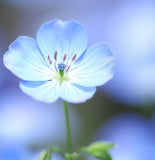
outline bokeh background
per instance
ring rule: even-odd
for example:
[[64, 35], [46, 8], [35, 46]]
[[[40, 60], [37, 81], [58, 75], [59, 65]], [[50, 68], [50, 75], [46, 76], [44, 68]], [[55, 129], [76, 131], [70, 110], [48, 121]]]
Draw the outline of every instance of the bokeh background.
[[[3, 62], [3, 54], [7, 51], [9, 44], [21, 35], [35, 37], [38, 29], [41, 24], [52, 19], [59, 18], [65, 21], [73, 19], [82, 23], [87, 27], [89, 35], [89, 46], [95, 43], [102, 42], [108, 43], [111, 48], [115, 58], [114, 78], [103, 86], [98, 88], [97, 92], [92, 99], [83, 104], [69, 104], [69, 110], [72, 132], [73, 145], [74, 151], [80, 146], [87, 145], [97, 140], [116, 142], [116, 147], [110, 151], [114, 160], [155, 160], [155, 0], [58, 0], [0, 0], [0, 160], [37, 160], [39, 155], [42, 150], [52, 145], [56, 145], [66, 150], [65, 133], [65, 123], [63, 109], [63, 104], [61, 100], [51, 104], [45, 104], [34, 100], [23, 93], [19, 90], [19, 79], [4, 67]], [[55, 154], [54, 160], [62, 160], [62, 157]]]

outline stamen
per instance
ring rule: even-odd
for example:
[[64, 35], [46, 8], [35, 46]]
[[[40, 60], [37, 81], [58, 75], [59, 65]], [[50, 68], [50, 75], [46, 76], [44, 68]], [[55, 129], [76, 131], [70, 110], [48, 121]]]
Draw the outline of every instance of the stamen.
[[49, 55], [48, 56], [48, 60], [51, 65], [52, 63], [52, 62]]
[[66, 59], [66, 53], [63, 58], [63, 61], [67, 60]]
[[67, 73], [70, 67], [69, 65], [68, 68], [67, 67], [66, 71]]
[[50, 56], [48, 54], [48, 59], [50, 62]]
[[75, 54], [72, 59], [72, 61], [74, 61], [77, 55]]
[[57, 52], [56, 50], [54, 57], [55, 60], [57, 60]]

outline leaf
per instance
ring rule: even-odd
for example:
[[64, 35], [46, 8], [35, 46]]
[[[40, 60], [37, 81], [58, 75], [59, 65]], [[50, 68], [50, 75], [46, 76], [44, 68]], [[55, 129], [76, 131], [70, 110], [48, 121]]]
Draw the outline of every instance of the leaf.
[[107, 151], [112, 148], [114, 147], [114, 143], [102, 142], [96, 142], [92, 144], [87, 147], [82, 147], [80, 150], [80, 152], [90, 154], [92, 156], [102, 160], [111, 160], [111, 157]]
[[42, 152], [39, 158], [39, 160], [51, 160], [51, 152], [46, 150]]
[[39, 159], [39, 160], [43, 160], [47, 157], [47, 153], [48, 152], [44, 151], [40, 154]]
[[62, 156], [64, 157], [64, 153], [57, 147], [52, 147], [44, 151], [40, 154], [39, 160], [51, 160], [51, 156], [53, 152], [57, 152], [58, 153]]
[[114, 143], [102, 142], [96, 142], [92, 144], [88, 147], [92, 150], [106, 150], [106, 151], [114, 147], [115, 144]]
[[103, 160], [112, 160], [112, 159], [108, 152], [106, 151], [96, 151], [92, 153], [89, 154], [96, 158]]
[[102, 151], [106, 151], [114, 147], [115, 144], [114, 143], [102, 142], [96, 142], [92, 144], [87, 147], [84, 147], [79, 150], [85, 152]]

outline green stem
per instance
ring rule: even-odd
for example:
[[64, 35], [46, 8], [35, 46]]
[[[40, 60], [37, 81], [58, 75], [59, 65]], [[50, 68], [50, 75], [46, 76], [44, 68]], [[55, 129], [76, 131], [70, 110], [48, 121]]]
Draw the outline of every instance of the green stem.
[[66, 125], [66, 131], [67, 141], [67, 145], [68, 153], [72, 153], [72, 148], [71, 135], [70, 127], [69, 118], [68, 110], [67, 106], [67, 102], [65, 100], [64, 103], [64, 109], [65, 113]]

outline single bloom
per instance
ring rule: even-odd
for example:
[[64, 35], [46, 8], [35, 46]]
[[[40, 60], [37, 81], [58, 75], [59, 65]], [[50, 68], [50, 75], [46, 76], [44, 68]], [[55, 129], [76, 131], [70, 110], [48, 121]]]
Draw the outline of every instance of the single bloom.
[[32, 38], [25, 36], [20, 36], [9, 46], [9, 50], [5, 53], [3, 58], [5, 66], [21, 79], [20, 86], [21, 90], [32, 97], [40, 101], [51, 103], [55, 101], [60, 98], [66, 101], [73, 103], [77, 103], [84, 102], [89, 99], [93, 96], [96, 90], [96, 86], [102, 85], [112, 78], [113, 74], [112, 70], [114, 63], [114, 58], [109, 48], [106, 44], [101, 43], [93, 46], [87, 49], [87, 44], [88, 40], [87, 31], [84, 26], [77, 22], [73, 20], [64, 22], [58, 19], [56, 19], [49, 22], [44, 23], [40, 28], [37, 34], [36, 40]]

